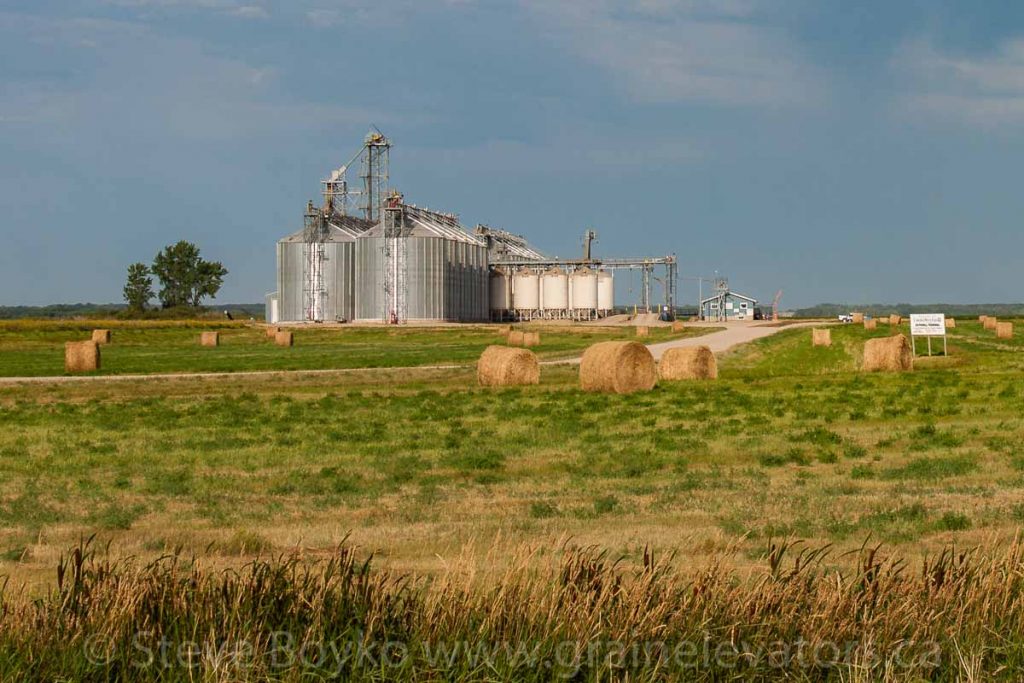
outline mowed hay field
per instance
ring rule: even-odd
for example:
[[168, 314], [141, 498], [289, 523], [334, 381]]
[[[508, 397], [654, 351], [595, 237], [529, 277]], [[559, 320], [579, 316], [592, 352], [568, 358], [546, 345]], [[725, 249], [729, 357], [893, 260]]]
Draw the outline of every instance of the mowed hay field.
[[834, 327], [832, 348], [811, 347], [809, 329], [787, 330], [721, 357], [719, 381], [661, 383], [652, 391], [623, 396], [582, 393], [574, 366], [544, 366], [538, 387], [477, 388], [473, 369], [363, 372], [318, 376], [0, 386], [0, 460], [3, 569], [21, 576], [49, 570], [58, 554], [81, 536], [95, 532], [125, 552], [154, 555], [179, 546], [226, 555], [293, 548], [331, 548], [343, 535], [406, 568], [427, 571], [471, 539], [529, 540], [566, 534], [630, 556], [643, 547], [684, 551], [689, 562], [737, 546], [736, 562], [757, 562], [770, 537], [791, 536], [852, 549], [869, 537], [913, 557], [952, 541], [975, 544], [1012, 536], [1024, 520], [1024, 383], [1024, 355], [1018, 341], [996, 341], [976, 323], [964, 323], [950, 340], [950, 358], [919, 359], [916, 372], [899, 375], [858, 373], [859, 350], [871, 333], [854, 326]]
[[[241, 322], [213, 321], [188, 321], [173, 323], [162, 321], [125, 322], [103, 321], [0, 321], [0, 377], [64, 375], [64, 342], [89, 339], [94, 328], [111, 329], [112, 342], [102, 346], [102, 367], [98, 374], [191, 373], [419, 366], [423, 365], [473, 363], [487, 345], [504, 342], [498, 326], [396, 327], [352, 326], [299, 326], [288, 329], [294, 332], [294, 348], [282, 349], [266, 336], [265, 327]], [[533, 350], [543, 359], [570, 356], [597, 341], [632, 338], [632, 327], [560, 326], [538, 324], [521, 328], [541, 332], [541, 344]], [[676, 333], [667, 328], [656, 328], [652, 342], [704, 334], [709, 328], [690, 328]], [[210, 348], [199, 345], [202, 331], [220, 331], [219, 346]]]
[[[217, 588], [216, 569], [293, 552], [305, 561], [336, 557], [341, 543], [385, 572], [370, 580], [348, 577], [340, 588], [350, 624], [412, 638], [481, 633], [542, 639], [554, 649], [559, 637], [617, 636], [637, 629], [662, 639], [659, 623], [726, 641], [748, 632], [765, 638], [864, 638], [869, 631], [887, 648], [907, 637], [941, 637], [941, 680], [987, 680], [994, 671], [1011, 681], [1024, 663], [1020, 639], [1023, 551], [1012, 542], [1024, 522], [1024, 349], [1017, 340], [998, 340], [976, 322], [963, 322], [950, 338], [950, 356], [920, 359], [913, 374], [862, 374], [857, 368], [864, 341], [891, 331], [832, 326], [832, 347], [812, 347], [809, 328], [787, 330], [720, 356], [718, 380], [659, 384], [653, 391], [624, 395], [582, 393], [574, 366], [543, 366], [539, 386], [478, 388], [473, 368], [363, 371], [340, 375], [245, 377], [0, 386], [1, 569], [30, 596], [44, 590], [61, 555], [91, 533], [94, 547], [147, 562], [170, 552], [196, 556], [212, 578], [138, 577], [119, 587], [105, 584], [108, 572], [78, 573], [53, 616], [87, 595], [122, 591], [170, 595], [207, 580], [215, 582], [158, 610], [163, 620], [201, 597], [202, 615], [226, 610], [225, 623], [240, 623], [226, 597], [244, 585], [274, 587], [254, 597], [253, 612], [275, 625], [269, 606], [287, 602], [289, 619], [322, 592], [290, 566], [245, 568], [238, 587]], [[798, 680], [881, 680], [878, 669], [798, 670]], [[407, 577], [449, 576], [427, 594], [402, 592]], [[800, 550], [830, 545], [828, 555], [800, 556]], [[494, 677], [518, 680], [525, 672], [502, 668]], [[136, 609], [109, 596], [119, 616]], [[459, 674], [469, 680], [487, 677], [472, 666]], [[423, 670], [403, 670], [393, 678], [418, 679]], [[629, 670], [604, 667], [604, 680]], [[905, 569], [878, 557], [906, 559]], [[880, 544], [878, 556], [860, 551]]]

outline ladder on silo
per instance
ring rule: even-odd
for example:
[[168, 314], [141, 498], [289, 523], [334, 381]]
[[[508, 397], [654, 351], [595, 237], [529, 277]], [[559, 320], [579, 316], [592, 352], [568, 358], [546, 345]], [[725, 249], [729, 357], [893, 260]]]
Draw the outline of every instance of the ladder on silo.
[[326, 222], [322, 213], [309, 202], [304, 219], [303, 246], [303, 305], [305, 321], [322, 322], [324, 315], [324, 301], [326, 294], [324, 275], [326, 228]]
[[400, 204], [393, 203], [383, 209], [384, 239], [384, 290], [385, 296], [383, 322], [388, 323], [403, 323], [407, 321], [407, 239], [404, 233], [404, 211]]

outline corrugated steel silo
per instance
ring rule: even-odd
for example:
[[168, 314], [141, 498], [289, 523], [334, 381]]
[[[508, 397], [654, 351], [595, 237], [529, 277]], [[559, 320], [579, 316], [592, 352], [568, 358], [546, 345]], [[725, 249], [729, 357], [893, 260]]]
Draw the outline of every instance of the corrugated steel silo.
[[310, 319], [310, 294], [315, 284], [310, 275], [313, 260], [321, 253], [319, 292], [319, 313], [324, 321], [353, 320], [355, 313], [355, 239], [368, 225], [363, 219], [335, 215], [328, 220], [322, 243], [306, 244], [304, 230], [300, 230], [280, 240], [277, 244], [277, 285], [279, 321], [284, 322], [306, 321]]
[[[356, 240], [356, 319], [389, 321], [396, 305], [404, 310], [403, 320], [483, 321], [489, 320], [487, 250], [483, 241], [467, 233], [449, 216], [403, 205], [401, 238], [384, 238], [384, 223], [379, 223]], [[394, 292], [389, 299], [385, 290], [389, 279], [386, 272], [389, 263], [397, 272], [399, 263], [404, 263], [404, 277], [395, 272], [391, 279], [404, 283], [404, 306]], [[389, 260], [388, 251], [395, 252]], [[395, 291], [403, 288], [396, 284]]]

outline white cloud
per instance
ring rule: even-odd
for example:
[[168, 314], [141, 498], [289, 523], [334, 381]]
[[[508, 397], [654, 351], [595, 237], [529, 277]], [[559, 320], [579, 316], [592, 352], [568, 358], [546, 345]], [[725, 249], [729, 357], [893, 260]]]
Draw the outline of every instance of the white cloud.
[[258, 6], [248, 5], [233, 8], [228, 11], [228, 14], [239, 18], [250, 19], [266, 19], [270, 16], [266, 9]]
[[270, 14], [263, 6], [247, 4], [240, 4], [235, 0], [104, 0], [105, 4], [115, 6], [144, 10], [161, 9], [165, 10], [176, 9], [185, 9], [208, 10], [236, 18], [262, 20], [270, 18]]
[[977, 125], [990, 126], [1024, 123], [1024, 37], [1005, 41], [990, 55], [975, 57], [945, 53], [938, 49], [931, 40], [920, 39], [909, 42], [899, 51], [893, 62], [895, 71], [909, 80], [908, 92], [899, 98], [898, 102], [901, 109], [913, 115], [925, 114], [949, 120], [957, 120]]
[[88, 41], [96, 55], [72, 83], [46, 77], [0, 83], [0, 124], [26, 124], [50, 131], [90, 129], [93, 134], [134, 133], [141, 139], [224, 140], [255, 137], [300, 123], [311, 128], [387, 118], [358, 106], [314, 103], [282, 96], [279, 87], [281, 73], [278, 68], [210, 54], [200, 41], [161, 35], [150, 26], [140, 23], [69, 19], [55, 22], [32, 18], [24, 18], [1, 29], [18, 30], [27, 41], [43, 45]]
[[340, 25], [342, 22], [343, 13], [337, 9], [313, 9], [306, 12], [306, 17], [309, 23], [318, 28], [331, 28]]
[[823, 86], [814, 68], [807, 63], [783, 30], [758, 19], [759, 4], [751, 0], [730, 0], [720, 3], [703, 0], [643, 0], [626, 10], [610, 0], [530, 0], [527, 5], [539, 14], [555, 41], [564, 43], [583, 58], [607, 70], [634, 99], [647, 102], [699, 101], [719, 104], [788, 106], [809, 104], [819, 98]]

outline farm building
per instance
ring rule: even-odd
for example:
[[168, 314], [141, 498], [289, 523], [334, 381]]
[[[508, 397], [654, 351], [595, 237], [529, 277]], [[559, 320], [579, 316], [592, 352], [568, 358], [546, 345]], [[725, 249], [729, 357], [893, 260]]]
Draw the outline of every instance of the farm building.
[[[402, 195], [387, 187], [390, 141], [378, 132], [372, 132], [351, 160], [322, 181], [323, 205], [307, 204], [303, 228], [280, 239], [277, 244], [277, 290], [266, 295], [266, 315], [269, 322], [373, 321], [393, 324], [414, 321], [477, 322], [491, 320], [570, 319], [589, 320], [609, 315], [614, 307], [614, 268], [636, 269], [642, 272], [641, 307], [650, 307], [652, 281], [663, 283], [666, 305], [674, 305], [676, 258], [612, 259], [591, 258], [590, 245], [597, 233], [586, 231], [583, 259], [549, 258], [528, 244], [524, 237], [479, 224], [472, 233], [461, 225], [457, 216], [406, 203]], [[347, 177], [349, 167], [359, 162], [360, 189], [349, 188]], [[666, 269], [663, 278], [654, 277], [655, 267]]]
[[701, 319], [708, 320], [731, 321], [754, 320], [757, 307], [757, 299], [732, 291], [729, 287], [727, 279], [721, 278], [715, 281], [716, 290], [713, 296], [701, 300]]

